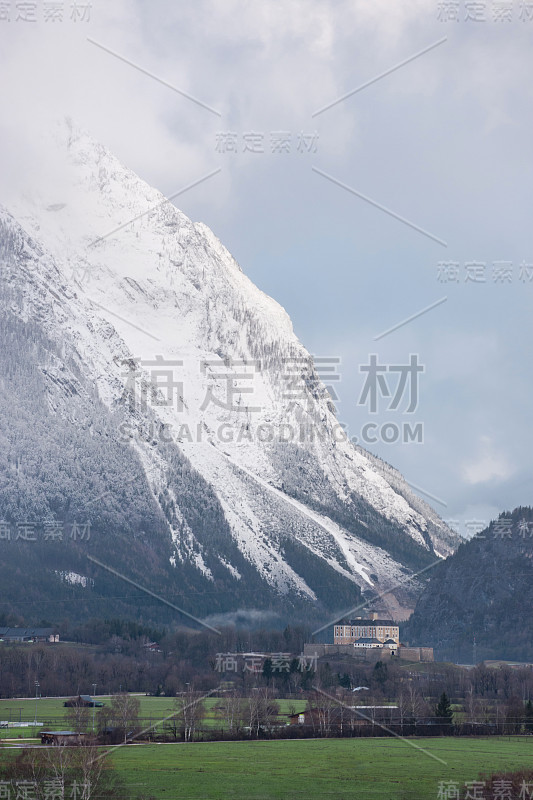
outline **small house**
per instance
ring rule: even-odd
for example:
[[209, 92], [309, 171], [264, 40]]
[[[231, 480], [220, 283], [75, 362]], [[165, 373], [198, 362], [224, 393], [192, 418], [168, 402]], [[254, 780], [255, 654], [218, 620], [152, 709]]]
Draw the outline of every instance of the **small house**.
[[97, 701], [89, 695], [79, 695], [78, 697], [72, 698], [64, 702], [64, 706], [69, 708], [74, 707], [103, 707], [104, 703], [100, 701]]

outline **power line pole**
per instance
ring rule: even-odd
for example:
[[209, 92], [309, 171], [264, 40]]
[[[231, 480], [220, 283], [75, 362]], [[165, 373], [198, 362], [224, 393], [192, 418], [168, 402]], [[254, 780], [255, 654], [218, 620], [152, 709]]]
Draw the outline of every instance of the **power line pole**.
[[37, 710], [38, 692], [40, 685], [38, 681], [35, 681], [35, 692], [36, 692], [35, 696], [36, 700], [35, 707], [35, 714], [34, 723], [36, 726], [37, 720]]
[[97, 684], [93, 682], [92, 687], [93, 685], [93, 698], [92, 696], [93, 704], [93, 710], [92, 729], [94, 735], [95, 725], [95, 702], [96, 704], [95, 697], [95, 692]]

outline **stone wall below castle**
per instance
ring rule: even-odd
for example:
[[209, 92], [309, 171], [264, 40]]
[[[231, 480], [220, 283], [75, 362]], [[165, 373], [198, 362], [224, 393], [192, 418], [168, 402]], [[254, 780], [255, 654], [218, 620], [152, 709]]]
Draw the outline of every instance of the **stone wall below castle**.
[[434, 662], [434, 657], [433, 648], [429, 647], [399, 647], [395, 654], [390, 648], [356, 648], [352, 645], [318, 644], [309, 643], [304, 645], [304, 655], [308, 657], [314, 657], [315, 655], [319, 658], [335, 655], [346, 655], [360, 662], [372, 662], [394, 658], [416, 662]]

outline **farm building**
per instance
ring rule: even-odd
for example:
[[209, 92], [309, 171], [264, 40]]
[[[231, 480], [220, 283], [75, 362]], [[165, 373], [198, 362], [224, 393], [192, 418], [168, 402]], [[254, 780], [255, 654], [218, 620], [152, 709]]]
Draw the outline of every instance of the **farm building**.
[[72, 698], [64, 702], [64, 707], [103, 707], [104, 703], [96, 700], [89, 695], [79, 695], [78, 697]]
[[42, 744], [57, 746], [78, 746], [87, 742], [87, 734], [70, 731], [41, 731], [40, 735]]
[[0, 627], [0, 641], [15, 643], [37, 643], [44, 642], [55, 643], [59, 642], [59, 634], [57, 630], [52, 628], [36, 628]]

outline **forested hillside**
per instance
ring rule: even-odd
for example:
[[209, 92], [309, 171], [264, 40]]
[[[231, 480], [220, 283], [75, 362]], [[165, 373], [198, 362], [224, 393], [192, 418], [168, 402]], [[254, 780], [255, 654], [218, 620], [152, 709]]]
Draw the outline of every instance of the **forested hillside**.
[[414, 643], [431, 645], [436, 648], [438, 657], [471, 662], [474, 656], [474, 642], [475, 638], [477, 660], [498, 659], [533, 661], [533, 619], [531, 612], [533, 605], [533, 511], [531, 507], [520, 507], [511, 512], [506, 512], [471, 540], [460, 545], [455, 553], [428, 573], [431, 577], [416, 606], [414, 614], [404, 628], [403, 637]]

